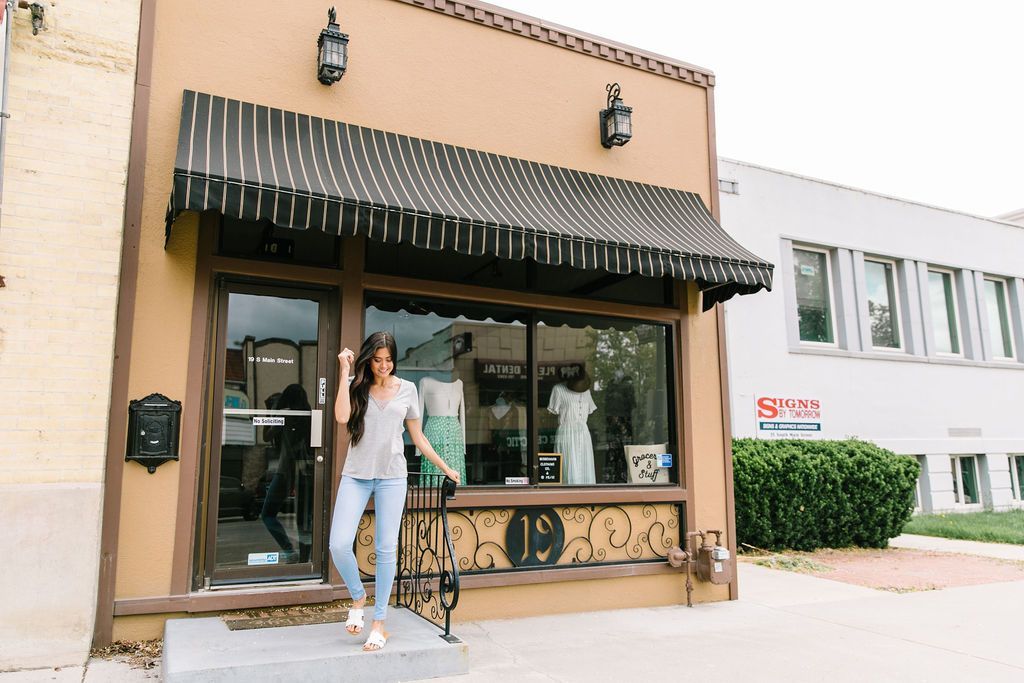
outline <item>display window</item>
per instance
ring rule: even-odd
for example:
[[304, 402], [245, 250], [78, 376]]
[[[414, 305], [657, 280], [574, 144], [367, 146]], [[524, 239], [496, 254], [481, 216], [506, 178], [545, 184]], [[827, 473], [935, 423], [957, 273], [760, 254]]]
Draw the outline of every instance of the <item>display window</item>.
[[598, 316], [544, 312], [537, 315], [538, 425], [538, 451], [560, 454], [563, 485], [609, 484], [666, 484], [675, 482], [676, 462], [670, 423], [668, 348], [668, 325]]
[[[498, 486], [661, 485], [678, 483], [678, 451], [674, 442], [669, 325], [659, 323], [385, 294], [367, 295], [364, 332], [390, 331], [399, 343], [396, 374], [417, 384], [423, 409], [424, 433], [441, 456], [462, 475], [464, 486]], [[432, 472], [430, 464], [407, 443], [410, 471]]]

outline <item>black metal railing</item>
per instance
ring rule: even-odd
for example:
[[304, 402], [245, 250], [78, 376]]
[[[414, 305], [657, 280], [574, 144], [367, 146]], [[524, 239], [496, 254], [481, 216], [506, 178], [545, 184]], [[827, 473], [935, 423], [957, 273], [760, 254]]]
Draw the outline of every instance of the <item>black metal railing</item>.
[[396, 603], [407, 608], [443, 629], [443, 639], [457, 641], [450, 631], [451, 614], [458, 604], [459, 594], [459, 570], [448, 520], [447, 501], [455, 495], [456, 483], [441, 473], [412, 473], [409, 478], [408, 493], [399, 536]]

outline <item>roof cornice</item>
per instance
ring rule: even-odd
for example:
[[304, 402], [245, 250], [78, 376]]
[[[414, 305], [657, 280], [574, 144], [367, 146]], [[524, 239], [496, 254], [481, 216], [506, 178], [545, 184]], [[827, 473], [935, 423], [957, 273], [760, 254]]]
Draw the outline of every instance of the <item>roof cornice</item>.
[[714, 87], [715, 77], [712, 71], [671, 58], [545, 21], [541, 19], [475, 0], [395, 0], [417, 7], [503, 31], [650, 73], [708, 88]]

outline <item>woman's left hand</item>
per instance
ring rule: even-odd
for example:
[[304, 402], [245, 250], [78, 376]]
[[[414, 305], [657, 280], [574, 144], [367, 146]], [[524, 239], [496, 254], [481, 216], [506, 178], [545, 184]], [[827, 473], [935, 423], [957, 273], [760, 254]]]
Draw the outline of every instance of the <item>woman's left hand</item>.
[[451, 479], [457, 484], [461, 484], [460, 475], [458, 472], [450, 468], [445, 471], [446, 476]]

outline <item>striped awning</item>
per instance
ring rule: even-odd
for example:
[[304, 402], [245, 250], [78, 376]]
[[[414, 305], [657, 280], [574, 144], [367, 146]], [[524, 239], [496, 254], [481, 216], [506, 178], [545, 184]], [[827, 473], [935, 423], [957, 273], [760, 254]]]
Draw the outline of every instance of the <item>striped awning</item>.
[[772, 265], [741, 247], [719, 226], [697, 194], [484, 152], [185, 90], [167, 229], [182, 211], [213, 209], [248, 221], [267, 220], [278, 226], [299, 229], [313, 228], [344, 236], [359, 235], [390, 243], [405, 241], [422, 248], [444, 249], [592, 269], [696, 281], [704, 294], [704, 309], [733, 296], [771, 288]]

